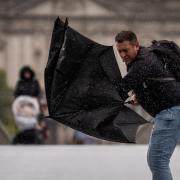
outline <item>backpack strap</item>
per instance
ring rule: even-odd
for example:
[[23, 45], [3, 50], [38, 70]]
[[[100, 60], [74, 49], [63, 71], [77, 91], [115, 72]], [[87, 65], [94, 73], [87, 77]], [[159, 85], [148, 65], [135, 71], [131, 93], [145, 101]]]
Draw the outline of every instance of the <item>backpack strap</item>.
[[158, 81], [175, 81], [177, 80], [173, 77], [164, 77], [166, 78], [161, 77], [159, 78], [149, 78], [147, 79]]
[[[164, 77], [161, 77], [157, 78], [149, 78], [146, 80], [150, 80], [162, 82], [177, 81], [176, 80], [174, 77], [168, 77], [162, 78]], [[144, 86], [142, 87], [146, 89], [148, 86], [146, 82], [144, 81], [142, 85]]]

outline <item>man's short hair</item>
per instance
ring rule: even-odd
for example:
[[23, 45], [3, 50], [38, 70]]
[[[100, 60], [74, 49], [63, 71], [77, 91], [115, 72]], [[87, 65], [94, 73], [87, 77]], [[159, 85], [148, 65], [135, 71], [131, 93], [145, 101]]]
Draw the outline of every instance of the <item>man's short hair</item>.
[[115, 40], [116, 42], [121, 43], [125, 41], [128, 41], [132, 43], [136, 43], [138, 41], [137, 38], [136, 34], [134, 32], [130, 31], [122, 31], [116, 35]]

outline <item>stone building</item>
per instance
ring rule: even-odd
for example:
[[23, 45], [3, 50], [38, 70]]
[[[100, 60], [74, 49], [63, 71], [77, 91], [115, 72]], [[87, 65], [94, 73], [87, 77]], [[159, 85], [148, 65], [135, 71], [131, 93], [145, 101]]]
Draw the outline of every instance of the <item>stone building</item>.
[[179, 22], [180, 18], [180, 1], [176, 0], [151, 0], [147, 1], [141, 0], [113, 0], [109, 1], [103, 0], [34, 0], [15, 0], [5, 0], [7, 1], [0, 0], [0, 68], [4, 69], [7, 72], [8, 82], [11, 87], [14, 87], [18, 76], [18, 72], [21, 66], [27, 64], [31, 65], [35, 70], [43, 88], [43, 71], [47, 60], [52, 28], [54, 20], [58, 16], [63, 19], [69, 16], [70, 25], [83, 34], [96, 41], [103, 44], [112, 45], [115, 34], [121, 30], [126, 29], [132, 29], [138, 34], [142, 43], [147, 44], [154, 39], [165, 39], [163, 38], [174, 40], [180, 44], [180, 26]]
[[88, 37], [102, 44], [109, 45], [114, 45], [114, 37], [120, 30], [132, 30], [136, 32], [142, 44], [147, 46], [154, 39], [168, 39], [173, 40], [180, 44], [180, 12], [180, 0], [151, 0], [147, 1], [143, 0], [92, 0], [28, 0], [0, 0], [0, 68], [6, 70], [8, 83], [11, 87], [15, 86], [18, 76], [19, 69], [24, 65], [30, 65], [34, 69], [43, 89], [44, 86], [43, 77], [44, 70], [47, 60], [53, 24], [57, 16], [64, 20], [66, 16], [69, 17], [69, 24], [78, 31]]

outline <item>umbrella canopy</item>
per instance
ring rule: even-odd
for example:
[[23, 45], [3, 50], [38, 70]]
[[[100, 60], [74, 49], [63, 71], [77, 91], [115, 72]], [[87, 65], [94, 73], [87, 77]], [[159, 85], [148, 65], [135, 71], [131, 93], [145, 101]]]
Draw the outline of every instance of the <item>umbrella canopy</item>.
[[54, 25], [49, 53], [49, 58], [45, 70], [45, 87], [50, 119], [51, 118], [58, 121], [74, 129], [98, 138], [116, 142], [131, 143], [136, 142], [136, 136], [138, 128], [142, 125], [148, 123], [147, 121], [129, 108], [125, 106], [121, 97], [123, 96], [119, 86], [119, 83], [122, 77], [117, 64], [112, 46], [107, 46], [101, 45], [83, 36], [79, 33], [68, 26], [67, 19], [64, 24], [58, 17]]

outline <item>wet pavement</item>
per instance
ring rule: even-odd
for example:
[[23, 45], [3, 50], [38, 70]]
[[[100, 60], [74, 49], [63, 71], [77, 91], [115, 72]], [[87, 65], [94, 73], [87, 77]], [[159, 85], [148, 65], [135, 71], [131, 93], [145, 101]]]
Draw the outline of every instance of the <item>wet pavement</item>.
[[[73, 146], [71, 145], [67, 146], [61, 145], [56, 146], [0, 146], [0, 179], [5, 180], [151, 180], [151, 175], [148, 168], [146, 161], [146, 157], [147, 145], [103, 145], [95, 146], [97, 145], [85, 146]], [[171, 162], [172, 171], [174, 176], [174, 180], [180, 180], [180, 168], [179, 164], [180, 160], [180, 145], [176, 149]]]

